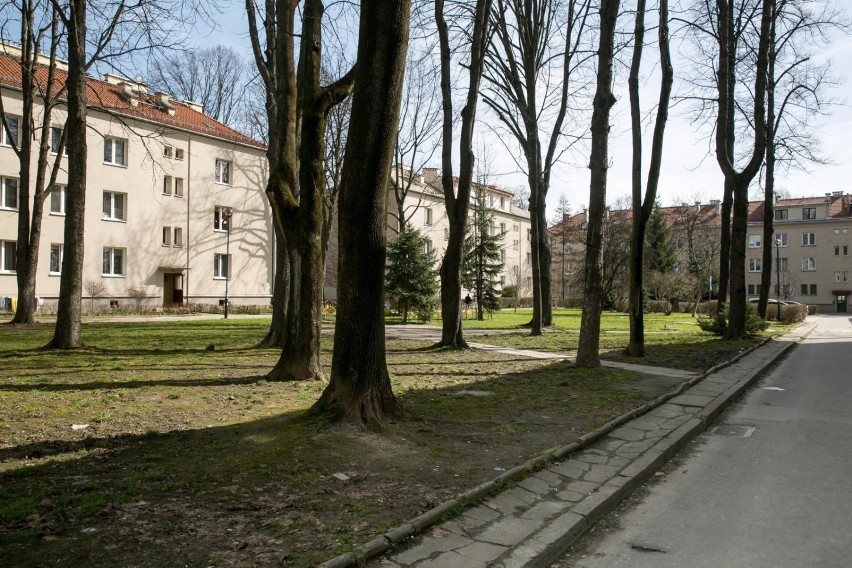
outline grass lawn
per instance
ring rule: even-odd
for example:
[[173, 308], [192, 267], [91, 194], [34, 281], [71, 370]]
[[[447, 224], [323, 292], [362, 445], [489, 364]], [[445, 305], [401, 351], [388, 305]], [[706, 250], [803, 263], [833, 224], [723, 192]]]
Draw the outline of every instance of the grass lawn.
[[[673, 387], [672, 380], [619, 370], [588, 370], [491, 352], [426, 351], [424, 343], [397, 340], [388, 342], [388, 361], [395, 391], [407, 412], [405, 418], [388, 424], [382, 435], [304, 418], [304, 413], [323, 390], [323, 383], [267, 382], [263, 377], [277, 359], [277, 351], [251, 348], [266, 333], [267, 320], [235, 320], [85, 324], [83, 349], [67, 352], [38, 352], [52, 334], [52, 326], [0, 327], [0, 559], [0, 566], [310, 566], [372, 538], [388, 528], [547, 449], [565, 443]], [[518, 334], [488, 337], [486, 341], [546, 349], [569, 349], [577, 334], [558, 330], [535, 339]], [[682, 335], [679, 347], [684, 358], [710, 337], [692, 333], [691, 346]], [[326, 338], [322, 357], [328, 373], [331, 344]], [[623, 332], [603, 336], [603, 346], [610, 336], [626, 345]], [[569, 322], [574, 315], [561, 313], [557, 321]]]

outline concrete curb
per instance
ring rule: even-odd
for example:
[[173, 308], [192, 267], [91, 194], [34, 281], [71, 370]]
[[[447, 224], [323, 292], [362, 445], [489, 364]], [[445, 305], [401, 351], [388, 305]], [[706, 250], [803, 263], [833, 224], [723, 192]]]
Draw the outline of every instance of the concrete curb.
[[[707, 428], [711, 421], [758, 379], [764, 371], [798, 342], [807, 337], [817, 324], [813, 322], [795, 341], [791, 341], [769, 360], [745, 377], [689, 420], [619, 472], [619, 482], [609, 482], [515, 548], [509, 558], [504, 559], [497, 565], [503, 568], [546, 567], [561, 554], [600, 518], [613, 510], [626, 496], [652, 476], [661, 466], [686, 444]], [[617, 428], [673, 399], [713, 374], [733, 364], [776, 338], [772, 337], [744, 351], [731, 359], [713, 367], [649, 402], [626, 413], [596, 429], [563, 446], [551, 449], [445, 502], [347, 553], [342, 554], [319, 565], [319, 568], [343, 568], [365, 566], [367, 561], [386, 552], [389, 548], [423, 532], [427, 528], [453, 515], [462, 509], [504, 489], [508, 484], [522, 479], [593, 444]]]

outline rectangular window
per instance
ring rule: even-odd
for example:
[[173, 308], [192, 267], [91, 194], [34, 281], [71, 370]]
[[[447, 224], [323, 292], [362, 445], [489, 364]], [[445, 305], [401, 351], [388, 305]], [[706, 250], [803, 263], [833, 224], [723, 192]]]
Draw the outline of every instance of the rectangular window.
[[2, 177], [4, 178], [0, 178], [0, 208], [7, 209], [17, 210], [18, 208], [19, 189], [18, 180], [15, 178]]
[[103, 276], [125, 276], [125, 271], [124, 261], [125, 259], [125, 249], [108, 247], [103, 247]]
[[759, 287], [753, 284], [748, 284], [747, 287], [747, 295], [751, 296], [758, 295], [757, 288]]
[[774, 219], [777, 220], [788, 220], [788, 210], [786, 209], [776, 209], [774, 213]]
[[424, 238], [424, 251], [427, 255], [428, 254], [433, 251], [433, 244], [431, 240], [431, 239], [426, 238], [425, 240]]
[[126, 220], [126, 213], [125, 209], [126, 203], [126, 195], [127, 194], [107, 191], [103, 191], [103, 220], [124, 221]]
[[762, 241], [762, 235], [748, 235], [748, 248], [760, 248]]
[[171, 246], [172, 228], [165, 225], [162, 229], [162, 246], [167, 246], [165, 247]]
[[229, 208], [222, 206], [214, 206], [214, 231], [218, 231], [227, 232], [229, 219], [228, 218]]
[[184, 158], [184, 151], [183, 149], [175, 148], [175, 159], [178, 160], [183, 160]]
[[172, 158], [173, 152], [173, 148], [170, 146], [164, 146], [163, 151], [163, 156], [167, 158]]
[[0, 271], [14, 273], [16, 270], [16, 241], [0, 241]]
[[11, 146], [17, 148], [18, 146], [19, 134], [19, 118], [11, 116], [3, 116], [3, 125], [0, 125], [0, 145], [5, 146]]
[[424, 223], [427, 227], [428, 226], [432, 225], [433, 219], [433, 212], [432, 208], [425, 208], [424, 211]]
[[[55, 155], [59, 153], [59, 148], [61, 144], [62, 138], [63, 129], [59, 127], [51, 127], [51, 140], [50, 149], [51, 153]], [[63, 147], [63, 155], [66, 156], [68, 155], [68, 150], [67, 145]]]
[[815, 233], [802, 233], [802, 246], [815, 246]]
[[529, 266], [531, 265], [531, 253], [528, 252], [526, 255], [526, 265]]
[[801, 284], [801, 295], [817, 295], [817, 284]]
[[231, 162], [226, 160], [216, 159], [215, 162], [215, 182], [218, 183], [230, 185], [231, 183]]
[[835, 246], [834, 249], [834, 255], [837, 256], [848, 256], [848, 246]]
[[812, 257], [807, 257], [802, 259], [802, 271], [816, 271], [815, 263], [815, 259]]
[[65, 211], [67, 192], [66, 186], [56, 184], [50, 192], [50, 213], [56, 215], [64, 215]]
[[53, 275], [61, 274], [62, 259], [63, 257], [64, 249], [63, 245], [54, 243], [55, 244], [51, 244], [49, 273]]
[[499, 203], [499, 207], [501, 210], [505, 210], [505, 206], [506, 200], [505, 202], [505, 197], [500, 197]]
[[163, 179], [163, 195], [172, 195], [173, 180], [172, 176], [165, 175]]
[[506, 227], [506, 223], [502, 223], [501, 221], [500, 226], [500, 231], [501, 235], [505, 234], [507, 231]]
[[121, 139], [106, 137], [104, 140], [104, 163], [123, 166], [126, 166], [126, 141]]
[[786, 233], [776, 233], [775, 238], [780, 241], [780, 247], [784, 247], [788, 246], [788, 234]]
[[802, 211], [802, 219], [816, 219], [816, 208], [814, 207], [805, 207]]
[[501, 250], [500, 253], [501, 263], [505, 264], [506, 256], [505, 250]]
[[174, 197], [184, 197], [184, 182], [183, 178], [174, 178]]
[[761, 259], [757, 259], [751, 258], [753, 259], [749, 259], [749, 272], [760, 272], [761, 270]]
[[448, 241], [449, 235], [449, 230], [448, 228], [444, 228], [444, 240], [447, 241]]
[[527, 229], [526, 234], [526, 238], [527, 242], [530, 242], [531, 240], [531, 229]]
[[780, 269], [783, 270], [787, 270], [788, 268], [788, 259], [783, 257], [777, 260], [781, 261], [780, 262]]
[[216, 253], [214, 256], [214, 278], [223, 279], [229, 278], [230, 255]]
[[182, 247], [183, 245], [182, 228], [174, 227], [174, 232], [173, 245], [176, 247]]

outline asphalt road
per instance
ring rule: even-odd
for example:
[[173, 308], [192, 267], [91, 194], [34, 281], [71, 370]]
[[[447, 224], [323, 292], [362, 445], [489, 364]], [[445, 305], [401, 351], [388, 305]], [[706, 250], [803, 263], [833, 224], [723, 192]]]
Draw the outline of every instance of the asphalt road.
[[852, 364], [852, 317], [836, 315], [821, 317], [818, 326], [805, 342], [796, 347], [745, 399], [723, 415], [717, 423], [693, 445], [691, 453], [677, 462], [677, 468], [649, 487], [641, 502], [618, 518], [610, 518], [605, 524], [618, 527], [586, 542], [588, 548], [562, 559], [554, 567], [605, 568], [627, 567], [634, 568], [847, 568], [852, 566]]

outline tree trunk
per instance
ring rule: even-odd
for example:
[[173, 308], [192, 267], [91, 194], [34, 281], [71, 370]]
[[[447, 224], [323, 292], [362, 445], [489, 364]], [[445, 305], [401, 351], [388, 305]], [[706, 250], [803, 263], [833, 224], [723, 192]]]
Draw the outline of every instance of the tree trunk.
[[341, 288], [335, 331], [335, 344], [330, 382], [312, 410], [378, 430], [387, 417], [400, 415], [401, 408], [393, 393], [385, 357], [384, 284], [386, 251], [387, 176], [391, 166], [393, 147], [399, 115], [405, 57], [408, 41], [410, 0], [378, 0], [361, 5], [359, 37], [351, 120], [341, 181], [339, 223], [340, 245], [339, 275], [346, 285]]
[[[775, 136], [775, 70], [776, 48], [775, 24], [774, 20], [770, 31], [767, 79], [767, 110], [764, 197], [764, 209], [762, 263], [761, 280], [758, 307], [758, 314], [765, 319], [767, 315], [768, 300], [771, 292], [771, 279], [773, 264], [774, 225]], [[780, 302], [780, 281], [777, 289]]]
[[287, 334], [287, 307], [289, 291], [289, 261], [287, 253], [287, 246], [281, 233], [276, 227], [274, 231], [275, 239], [275, 273], [273, 282], [272, 307], [272, 314], [270, 327], [264, 339], [257, 344], [257, 348], [285, 347]]
[[731, 217], [733, 206], [733, 200], [734, 190], [731, 182], [726, 179], [724, 183], [723, 196], [721, 207], [720, 236], [720, 262], [717, 301], [720, 312], [727, 303], [727, 296], [730, 278], [731, 222]]
[[620, 0], [602, 0], [600, 8], [600, 33], [596, 93], [594, 98], [591, 124], [590, 187], [589, 212], [586, 243], [586, 256], [584, 270], [584, 293], [580, 335], [576, 363], [580, 367], [599, 367], [600, 320], [602, 305], [601, 269], [602, 229], [606, 198], [608, 159], [609, 114], [616, 100], [611, 91], [614, 50], [614, 36]]
[[739, 339], [745, 335], [746, 296], [745, 282], [748, 203], [748, 187], [750, 180], [742, 179], [736, 187], [735, 185], [733, 215], [731, 227], [730, 270], [730, 280], [729, 284], [730, 300], [728, 311], [728, 327], [726, 336], [731, 339]]
[[652, 213], [656, 198], [660, 171], [665, 127], [667, 122], [669, 101], [673, 80], [673, 72], [669, 48], [668, 25], [668, 0], [661, 0], [659, 8], [660, 22], [658, 34], [662, 75], [660, 93], [652, 147], [651, 161], [644, 202], [641, 195], [642, 142], [641, 135], [641, 112], [639, 94], [639, 77], [644, 39], [644, 26], [645, 0], [638, 1], [634, 38], [634, 53], [629, 80], [633, 142], [632, 182], [633, 194], [633, 216], [630, 258], [630, 339], [627, 354], [638, 357], [645, 355], [644, 331], [644, 299], [643, 294], [644, 246], [646, 227]]
[[67, 99], [67, 120], [66, 125], [68, 153], [68, 177], [64, 231], [64, 245], [57, 318], [54, 335], [45, 348], [60, 349], [77, 348], [81, 346], [81, 312], [84, 251], [84, 237], [87, 149], [86, 36], [86, 0], [69, 0], [69, 15], [67, 28], [68, 58], [68, 75], [66, 83]]
[[463, 336], [461, 300], [463, 254], [464, 256], [464, 232], [465, 220], [450, 220], [450, 232], [447, 247], [440, 268], [441, 307], [442, 321], [442, 338], [437, 347], [469, 348]]

